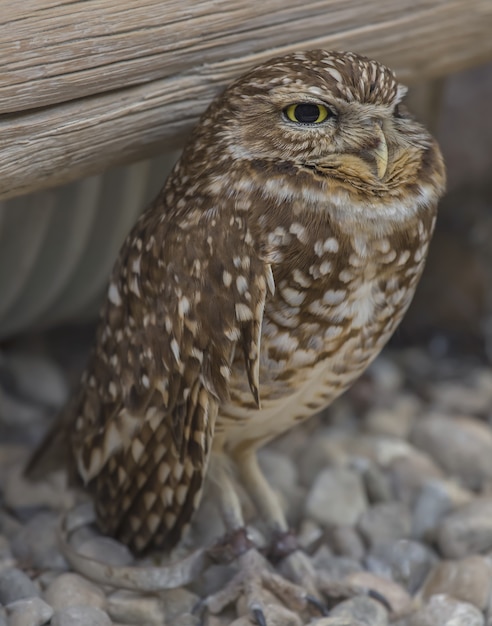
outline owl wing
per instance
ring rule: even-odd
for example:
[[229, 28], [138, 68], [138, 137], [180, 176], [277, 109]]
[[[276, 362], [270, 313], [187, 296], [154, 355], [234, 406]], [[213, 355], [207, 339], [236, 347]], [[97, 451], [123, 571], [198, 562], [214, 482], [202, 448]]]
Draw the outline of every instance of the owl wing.
[[176, 542], [198, 505], [210, 452], [218, 408], [227, 397], [231, 363], [238, 348], [244, 352], [245, 367], [253, 396], [259, 404], [259, 346], [264, 306], [271, 270], [256, 254], [245, 220], [217, 215], [209, 218], [191, 216], [174, 224], [150, 210], [136, 225], [121, 252], [111, 280], [99, 330], [97, 343], [86, 372], [72, 419], [70, 438], [77, 473], [93, 492], [99, 520], [105, 531], [116, 536], [135, 550], [141, 551], [152, 545], [169, 547]]

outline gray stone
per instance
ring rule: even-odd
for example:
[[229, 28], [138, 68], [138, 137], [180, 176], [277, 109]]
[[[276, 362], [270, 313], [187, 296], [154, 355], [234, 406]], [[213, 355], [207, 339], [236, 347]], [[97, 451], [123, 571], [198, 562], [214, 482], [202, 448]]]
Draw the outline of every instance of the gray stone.
[[388, 465], [388, 471], [394, 494], [397, 500], [413, 505], [414, 502], [422, 488], [430, 479], [440, 479], [444, 478], [443, 470], [427, 455], [413, 448], [412, 452], [408, 454], [393, 458]]
[[472, 604], [482, 611], [487, 607], [492, 587], [492, 567], [486, 558], [476, 555], [472, 555], [463, 559], [443, 561], [435, 565], [422, 590], [422, 596], [428, 600], [431, 596], [443, 594], [450, 596], [458, 600]]
[[7, 626], [7, 615], [5, 609], [0, 604], [0, 626]]
[[334, 556], [326, 545], [322, 545], [312, 558], [312, 563], [315, 568], [324, 572], [334, 579], [339, 580], [351, 574], [358, 572], [363, 568], [360, 562], [352, 558], [341, 556]]
[[471, 604], [459, 601], [443, 594], [432, 596], [427, 603], [410, 617], [408, 621], [408, 626], [484, 626], [484, 619], [483, 615], [476, 607]]
[[413, 608], [413, 602], [411, 597], [405, 589], [397, 583], [367, 571], [359, 571], [348, 575], [342, 582], [352, 586], [358, 589], [372, 590], [378, 593], [385, 598], [391, 608], [392, 618], [398, 618], [410, 614]]
[[0, 604], [6, 605], [22, 599], [40, 596], [38, 588], [24, 572], [16, 568], [9, 568], [4, 570], [0, 570]]
[[432, 479], [423, 485], [415, 501], [413, 510], [412, 533], [415, 538], [433, 540], [438, 525], [451, 510], [464, 504], [472, 500], [476, 496], [450, 480], [444, 480]]
[[402, 539], [386, 543], [382, 543], [374, 547], [365, 560], [368, 569], [376, 574], [384, 576], [401, 584], [412, 595], [420, 588], [430, 570], [437, 560], [437, 556], [428, 546], [412, 540]]
[[329, 468], [322, 471], [316, 479], [308, 495], [306, 503], [306, 513], [317, 522], [324, 526], [339, 525], [354, 525], [360, 516], [367, 508], [368, 504], [361, 479], [357, 472], [349, 469], [337, 468]]
[[146, 595], [124, 590], [119, 590], [108, 596], [108, 605], [107, 610], [112, 620], [118, 622], [134, 624], [143, 624], [159, 626], [166, 623], [166, 616], [163, 603], [156, 595]]
[[409, 508], [403, 503], [397, 502], [389, 502], [377, 504], [366, 511], [361, 515], [358, 524], [358, 530], [372, 548], [380, 543], [386, 543], [400, 539], [410, 538], [411, 532], [411, 516]]
[[65, 570], [68, 566], [64, 558], [59, 550], [57, 531], [59, 520], [58, 515], [53, 513], [41, 512], [32, 517], [15, 535], [12, 539], [11, 544], [12, 551], [15, 557], [20, 561], [27, 564], [31, 567], [39, 569], [58, 569]]
[[417, 421], [411, 435], [411, 441], [419, 448], [427, 452], [447, 472], [460, 478], [464, 485], [472, 489], [479, 489], [488, 480], [492, 478], [492, 433], [488, 425], [477, 419], [466, 417], [452, 417], [436, 414]]
[[100, 536], [96, 536], [88, 539], [81, 544], [78, 548], [79, 553], [86, 557], [98, 560], [110, 565], [117, 566], [127, 566], [134, 562], [134, 558], [131, 552], [125, 545], [110, 537]]
[[483, 552], [492, 549], [492, 498], [477, 498], [448, 515], [439, 525], [436, 532], [437, 545], [444, 557], [453, 558], [460, 558], [470, 554]]
[[45, 600], [56, 610], [60, 610], [72, 606], [93, 606], [101, 609], [105, 609], [107, 603], [105, 594], [93, 583], [75, 573], [65, 573], [55, 578], [45, 591]]
[[52, 618], [50, 626], [111, 626], [112, 622], [107, 613], [95, 607], [86, 606], [72, 606], [55, 612]]
[[356, 560], [360, 560], [364, 557], [366, 550], [364, 545], [358, 533], [353, 527], [347, 526], [336, 526], [328, 531], [328, 541], [329, 545], [336, 554], [349, 557]]
[[363, 477], [365, 488], [368, 498], [371, 503], [387, 502], [392, 500], [392, 493], [390, 483], [387, 475], [374, 463], [369, 463], [366, 469], [363, 473]]
[[387, 626], [388, 622], [388, 616], [386, 611], [382, 604], [366, 596], [357, 596], [353, 598], [340, 603], [331, 610], [328, 618], [321, 619], [316, 622], [316, 626]]
[[[9, 626], [41, 626], [48, 623], [53, 615], [53, 609], [46, 603], [38, 597], [22, 599], [6, 605]], [[1, 625], [1, 616], [0, 623]]]
[[420, 403], [414, 396], [402, 394], [396, 397], [391, 404], [391, 408], [376, 407], [369, 410], [364, 419], [364, 426], [367, 431], [373, 434], [394, 437], [400, 439], [406, 439], [411, 431], [415, 422], [417, 413], [420, 409]]
[[5, 364], [13, 377], [17, 393], [36, 404], [43, 404], [50, 407], [57, 408], [61, 407], [68, 397], [69, 389], [67, 380], [62, 370], [57, 366], [55, 362], [43, 356], [18, 352], [12, 352], [5, 355]]

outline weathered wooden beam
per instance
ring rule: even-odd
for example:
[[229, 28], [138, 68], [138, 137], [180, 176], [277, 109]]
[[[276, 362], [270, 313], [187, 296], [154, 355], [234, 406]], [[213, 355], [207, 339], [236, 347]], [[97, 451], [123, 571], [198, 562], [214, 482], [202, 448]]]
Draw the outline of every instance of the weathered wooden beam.
[[0, 1], [0, 199], [66, 182], [104, 169], [113, 164], [135, 160], [180, 144], [185, 134], [216, 92], [228, 81], [256, 63], [286, 51], [318, 47], [355, 50], [379, 59], [394, 68], [403, 82], [412, 82], [440, 76], [492, 58], [492, 0], [304, 0], [264, 0], [257, 2], [238, 0], [138, 0], [25, 0], [21, 2]]

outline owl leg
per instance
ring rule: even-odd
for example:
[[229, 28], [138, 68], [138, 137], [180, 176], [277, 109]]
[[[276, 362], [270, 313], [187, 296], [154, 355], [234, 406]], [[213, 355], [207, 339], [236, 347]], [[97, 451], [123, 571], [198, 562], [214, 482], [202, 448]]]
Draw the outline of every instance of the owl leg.
[[[226, 539], [219, 544], [219, 552], [227, 545], [232, 553], [236, 551], [237, 573], [228, 585], [205, 600], [204, 605], [213, 613], [219, 613], [227, 606], [237, 600], [240, 596], [244, 596], [251, 617], [261, 626], [271, 623], [289, 623], [293, 618], [292, 612], [302, 612], [314, 605], [319, 610], [321, 605], [315, 598], [310, 597], [305, 588], [291, 582], [274, 572], [271, 566], [247, 538], [241, 504], [229, 475], [226, 464], [216, 457], [212, 461], [211, 478], [217, 489], [222, 516], [228, 532]], [[262, 502], [274, 519], [276, 532], [287, 531], [287, 525], [279, 503], [268, 505], [269, 486], [260, 472], [263, 488], [258, 490], [258, 498], [265, 496]], [[271, 603], [264, 592], [265, 589], [274, 594], [281, 602], [283, 606]], [[244, 474], [248, 479], [245, 486], [249, 487], [249, 480], [255, 481], [254, 466], [252, 472]]]

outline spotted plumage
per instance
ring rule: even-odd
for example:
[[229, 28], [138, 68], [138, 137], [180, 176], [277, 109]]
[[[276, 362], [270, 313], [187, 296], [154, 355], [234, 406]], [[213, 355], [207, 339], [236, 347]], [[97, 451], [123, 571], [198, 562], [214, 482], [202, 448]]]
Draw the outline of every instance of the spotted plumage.
[[[386, 343], [407, 309], [421, 274], [434, 224], [437, 202], [444, 189], [444, 169], [439, 149], [427, 131], [408, 115], [400, 103], [405, 91], [387, 67], [355, 54], [316, 50], [275, 59], [250, 71], [230, 86], [204, 113], [161, 193], [139, 219], [122, 248], [110, 281], [93, 354], [64, 424], [73, 470], [93, 495], [101, 527], [137, 550], [175, 545], [197, 508], [208, 471], [221, 480], [212, 468], [227, 457], [237, 464], [253, 499], [272, 528], [286, 528], [281, 512], [272, 505], [252, 458], [257, 448], [327, 405], [356, 379]], [[228, 482], [222, 482], [225, 518], [239, 524]]]

